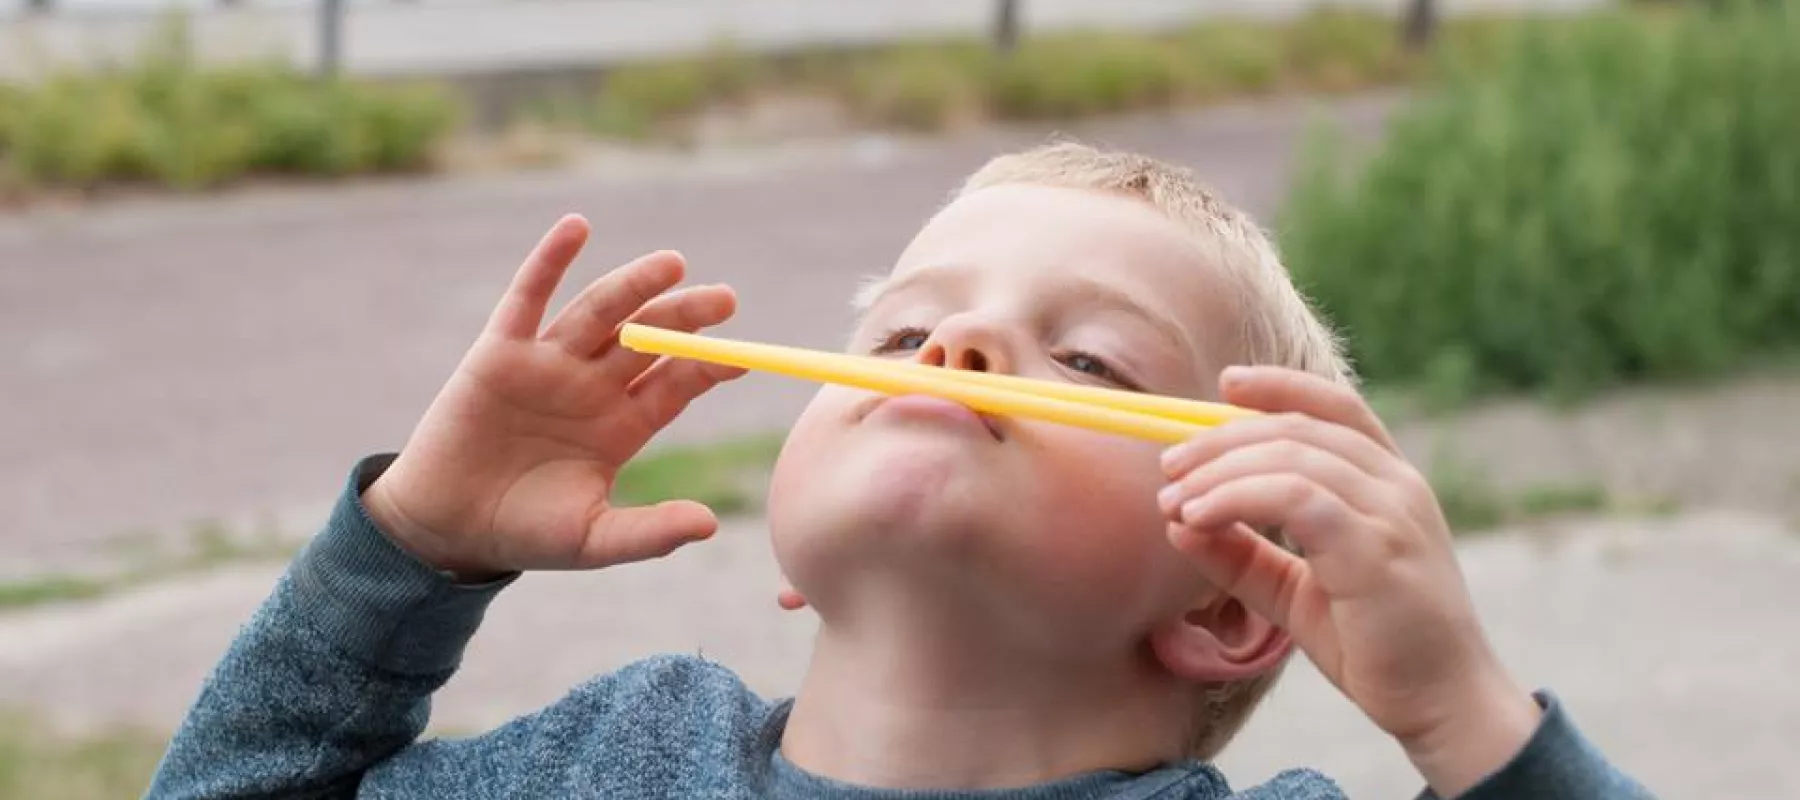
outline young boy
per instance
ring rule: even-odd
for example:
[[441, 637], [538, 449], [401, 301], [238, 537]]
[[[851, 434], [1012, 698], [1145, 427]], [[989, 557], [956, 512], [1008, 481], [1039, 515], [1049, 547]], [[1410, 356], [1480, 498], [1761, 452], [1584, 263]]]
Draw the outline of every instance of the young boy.
[[1583, 739], [1552, 695], [1517, 686], [1483, 639], [1433, 494], [1356, 392], [1332, 334], [1311, 312], [1256, 226], [1175, 168], [1143, 157], [1060, 143], [991, 161], [921, 230], [886, 279], [863, 294], [853, 351], [944, 366], [1223, 401], [1265, 411], [1169, 448], [1052, 424], [990, 417], [941, 400], [823, 387], [795, 424], [775, 469], [767, 509], [787, 607], [813, 606], [821, 626], [798, 696], [776, 703], [753, 695], [725, 668], [689, 657], [653, 657], [582, 685], [556, 704], [473, 739], [420, 741], [432, 693], [451, 676], [488, 603], [524, 570], [590, 569], [663, 556], [716, 531], [714, 514], [692, 501], [622, 509], [606, 499], [617, 470], [694, 398], [737, 373], [696, 362], [649, 359], [617, 345], [623, 320], [693, 331], [725, 322], [735, 305], [726, 286], [676, 288], [685, 266], [675, 253], [651, 253], [598, 279], [545, 325], [546, 304], [589, 232], [579, 217], [560, 220], [525, 262], [482, 333], [398, 456], [374, 456], [357, 465], [335, 510], [222, 660], [168, 751], [150, 796], [378, 797], [1338, 798], [1328, 777], [1298, 769], [1236, 795], [1210, 763], [1240, 727], [1296, 646], [1410, 756], [1432, 797], [1647, 797]]

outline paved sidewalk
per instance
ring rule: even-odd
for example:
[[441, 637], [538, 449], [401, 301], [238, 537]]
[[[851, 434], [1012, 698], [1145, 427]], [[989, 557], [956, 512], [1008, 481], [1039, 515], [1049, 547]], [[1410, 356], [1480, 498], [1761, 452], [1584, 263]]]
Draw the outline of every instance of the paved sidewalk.
[[[1793, 636], [1792, 609], [1800, 606], [1800, 536], [1767, 518], [1716, 511], [1650, 521], [1585, 521], [1477, 538], [1461, 544], [1462, 560], [1493, 641], [1523, 682], [1557, 690], [1584, 730], [1618, 762], [1665, 797], [1800, 797], [1800, 773], [1790, 755], [1800, 736], [1800, 637]], [[439, 730], [480, 731], [552, 701], [585, 678], [655, 652], [700, 652], [739, 671], [754, 688], [769, 694], [791, 693], [802, 676], [812, 622], [809, 614], [783, 614], [774, 605], [775, 572], [764, 532], [754, 520], [739, 520], [709, 542], [659, 562], [597, 573], [529, 575], [496, 602], [460, 673], [439, 696], [434, 724]], [[278, 569], [242, 568], [98, 601], [0, 617], [0, 707], [25, 705], [64, 725], [103, 725], [126, 720], [170, 730], [240, 624], [264, 597]], [[1398, 750], [1300, 660], [1222, 761], [1235, 782], [1256, 781], [1295, 764], [1315, 765], [1338, 777], [1353, 798], [1411, 798], [1417, 782]]]

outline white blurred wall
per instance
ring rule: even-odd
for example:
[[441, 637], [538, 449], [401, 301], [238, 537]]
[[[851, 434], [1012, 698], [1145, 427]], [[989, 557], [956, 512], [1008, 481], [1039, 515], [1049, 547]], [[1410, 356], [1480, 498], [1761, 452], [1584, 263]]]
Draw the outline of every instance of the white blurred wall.
[[[372, 76], [590, 66], [699, 49], [726, 38], [746, 48], [780, 48], [806, 44], [874, 42], [925, 35], [982, 35], [988, 30], [994, 5], [988, 0], [491, 0], [350, 0], [344, 28], [343, 70]], [[0, 0], [0, 79], [28, 79], [54, 65], [90, 65], [128, 58], [156, 31], [163, 10], [188, 9], [197, 53], [212, 62], [272, 55], [303, 66], [315, 63], [319, 48], [316, 3], [309, 0], [242, 0], [242, 7], [226, 9], [205, 0], [53, 0], [55, 10], [46, 14], [22, 14], [25, 0]], [[1287, 17], [1318, 3], [1307, 0], [1022, 0], [1026, 30], [1093, 26], [1156, 28], [1209, 15]], [[1446, 14], [1504, 9], [1556, 12], [1601, 5], [1604, 0], [1439, 0]], [[1393, 11], [1404, 0], [1338, 0], [1338, 4]]]

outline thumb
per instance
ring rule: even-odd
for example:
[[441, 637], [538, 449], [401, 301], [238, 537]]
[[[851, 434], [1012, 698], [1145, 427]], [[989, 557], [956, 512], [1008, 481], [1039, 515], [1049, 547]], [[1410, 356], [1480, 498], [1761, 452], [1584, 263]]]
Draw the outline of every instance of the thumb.
[[709, 538], [718, 530], [718, 518], [706, 505], [690, 500], [671, 500], [644, 507], [607, 507], [591, 522], [578, 557], [578, 568], [598, 568], [662, 557], [688, 543]]

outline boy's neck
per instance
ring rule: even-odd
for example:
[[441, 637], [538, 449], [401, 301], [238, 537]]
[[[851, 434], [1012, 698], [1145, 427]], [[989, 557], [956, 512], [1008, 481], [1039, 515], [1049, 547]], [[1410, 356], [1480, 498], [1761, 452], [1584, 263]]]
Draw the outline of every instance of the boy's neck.
[[785, 759], [812, 774], [855, 785], [908, 789], [971, 789], [1027, 786], [1105, 769], [1148, 770], [1167, 760], [1188, 716], [1169, 707], [1185, 704], [1186, 692], [1129, 657], [1116, 664], [1046, 664], [1042, 658], [1018, 657], [944, 638], [860, 625], [856, 628], [879, 634], [858, 637], [822, 624], [809, 669], [790, 714], [781, 746]]

